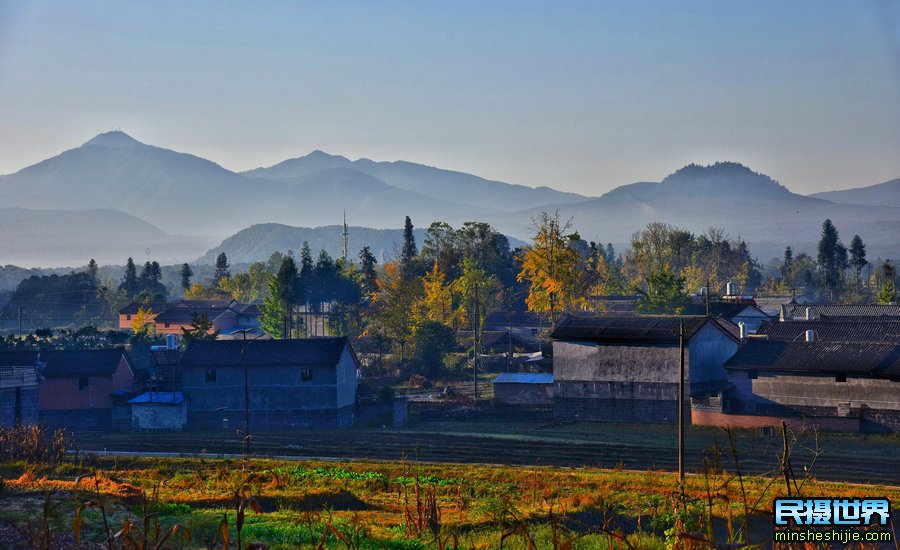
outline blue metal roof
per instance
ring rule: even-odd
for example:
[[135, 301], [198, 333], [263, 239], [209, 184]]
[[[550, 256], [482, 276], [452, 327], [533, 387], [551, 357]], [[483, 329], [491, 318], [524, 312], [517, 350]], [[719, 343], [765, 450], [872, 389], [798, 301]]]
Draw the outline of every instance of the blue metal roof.
[[132, 399], [127, 403], [132, 404], [152, 404], [175, 405], [179, 405], [184, 402], [184, 395], [180, 392], [157, 392], [146, 392]]
[[552, 373], [502, 373], [492, 380], [494, 384], [501, 383], [543, 384], [552, 384], [554, 380]]

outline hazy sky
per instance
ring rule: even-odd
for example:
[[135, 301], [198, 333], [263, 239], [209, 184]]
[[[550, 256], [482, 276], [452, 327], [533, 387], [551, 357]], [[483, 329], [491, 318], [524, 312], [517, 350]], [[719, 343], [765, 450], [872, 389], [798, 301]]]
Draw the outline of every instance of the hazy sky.
[[102, 131], [118, 128], [145, 142], [203, 156], [236, 171], [271, 164], [318, 149], [354, 158], [405, 159], [527, 185], [544, 185], [594, 195], [628, 182], [659, 179], [688, 162], [738, 161], [772, 176], [798, 193], [865, 185], [900, 177], [900, 5], [896, 2], [796, 1], [698, 2], [375, 2], [32, 2], [0, 0], [0, 173], [8, 173], [78, 145]]

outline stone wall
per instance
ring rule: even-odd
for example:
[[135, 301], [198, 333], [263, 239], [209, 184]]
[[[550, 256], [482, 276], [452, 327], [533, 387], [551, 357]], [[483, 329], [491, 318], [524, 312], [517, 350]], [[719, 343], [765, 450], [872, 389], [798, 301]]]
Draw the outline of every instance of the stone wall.
[[493, 384], [494, 402], [500, 405], [518, 405], [529, 406], [552, 405], [553, 401], [554, 387], [552, 383], [545, 384], [523, 383], [497, 383]]
[[139, 430], [156, 430], [179, 431], [184, 427], [187, 421], [187, 409], [185, 403], [179, 405], [159, 404], [139, 404], [132, 404], [131, 412], [132, 416], [132, 428]]

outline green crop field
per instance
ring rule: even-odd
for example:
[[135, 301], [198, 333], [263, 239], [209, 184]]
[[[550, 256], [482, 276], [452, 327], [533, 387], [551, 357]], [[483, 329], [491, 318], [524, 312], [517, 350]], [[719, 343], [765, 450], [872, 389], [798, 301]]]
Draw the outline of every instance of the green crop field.
[[0, 468], [0, 548], [251, 548], [287, 549], [292, 548], [486, 548], [558, 549], [703, 547], [714, 544], [748, 543], [765, 548], [771, 539], [771, 499], [789, 493], [811, 496], [883, 496], [900, 503], [900, 487], [879, 484], [859, 485], [821, 480], [815, 476], [816, 457], [806, 462], [799, 451], [806, 441], [795, 441], [787, 468], [780, 468], [777, 460], [768, 474], [740, 475], [744, 457], [726, 445], [706, 452], [702, 468], [687, 478], [682, 498], [676, 474], [670, 472], [551, 466], [425, 463], [412, 456], [391, 461], [266, 459], [262, 458], [99, 456], [82, 453], [65, 455], [27, 444], [22, 449], [35, 449], [31, 455], [12, 460], [9, 446]]

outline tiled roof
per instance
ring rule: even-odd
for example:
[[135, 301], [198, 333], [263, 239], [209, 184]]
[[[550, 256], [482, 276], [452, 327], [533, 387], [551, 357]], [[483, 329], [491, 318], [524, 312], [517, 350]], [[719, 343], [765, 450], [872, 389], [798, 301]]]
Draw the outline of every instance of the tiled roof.
[[40, 375], [46, 378], [62, 378], [94, 376], [110, 376], [116, 371], [123, 356], [131, 363], [126, 351], [122, 348], [115, 348], [111, 349], [71, 350], [53, 350], [40, 352], [39, 362], [44, 365]]
[[900, 305], [866, 304], [801, 304], [795, 305], [787, 304], [782, 306], [781, 311], [782, 319], [806, 318], [807, 307], [813, 319], [825, 316], [900, 316]]
[[807, 330], [814, 330], [816, 340], [825, 341], [856, 342], [889, 342], [900, 343], [900, 318], [877, 318], [873, 322], [872, 318], [856, 318], [850, 317], [835, 321], [829, 318], [810, 321], [802, 320], [762, 322], [756, 335], [765, 335], [769, 340], [790, 341], [798, 341], [805, 340], [805, 334]]
[[751, 340], [725, 363], [725, 368], [774, 372], [820, 374], [859, 374], [880, 378], [900, 378], [900, 345], [895, 343], [875, 342], [795, 342], [763, 340]]
[[554, 380], [552, 373], [503, 373], [492, 379], [494, 384], [510, 383], [531, 384], [552, 384]]
[[165, 311], [169, 305], [164, 302], [154, 302], [146, 304], [142, 303], [133, 302], [118, 311], [121, 314], [136, 314], [141, 307], [154, 313], [160, 313]]
[[180, 392], [154, 392], [146, 392], [128, 401], [129, 404], [149, 404], [172, 405], [179, 405], [184, 402], [184, 395]]
[[[709, 312], [712, 317], [724, 317], [730, 320], [739, 315], [749, 308], [758, 315], [765, 315], [765, 313], [756, 306], [749, 303], [734, 303], [715, 301], [709, 303]], [[706, 315], [706, 303], [692, 303], [685, 309], [684, 314], [689, 315]]]
[[293, 339], [281, 340], [262, 339], [245, 342], [241, 340], [194, 340], [183, 353], [180, 365], [185, 366], [243, 366], [243, 346], [247, 344], [247, 361], [250, 366], [271, 365], [333, 365], [338, 363], [345, 348], [349, 345], [346, 337], [332, 338]]
[[23, 366], [35, 366], [36, 364], [38, 352], [34, 351], [16, 350], [12, 350], [8, 351], [0, 351], [0, 366], [4, 367]]
[[[555, 340], [575, 340], [614, 343], [679, 343], [679, 323], [684, 322], [685, 339], [689, 340], [708, 322], [712, 321], [706, 317], [686, 316], [581, 316], [567, 315], [559, 323], [551, 336]], [[717, 328], [731, 337], [731, 333], [716, 322]]]
[[223, 310], [229, 308], [230, 305], [235, 302], [228, 300], [180, 300], [170, 306], [170, 307], [196, 310], [203, 310], [214, 309]]

